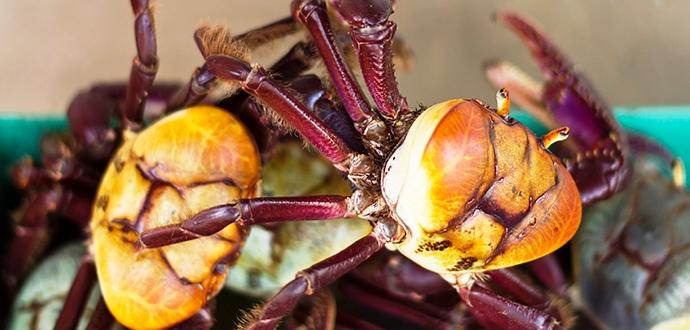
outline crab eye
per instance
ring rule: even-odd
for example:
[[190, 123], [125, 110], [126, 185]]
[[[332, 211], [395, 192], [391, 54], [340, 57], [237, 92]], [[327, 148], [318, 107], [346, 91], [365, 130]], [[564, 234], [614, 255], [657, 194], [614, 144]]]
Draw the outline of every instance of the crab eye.
[[403, 224], [409, 235], [398, 245], [401, 252], [428, 269], [442, 273], [470, 270], [478, 271], [511, 266], [538, 258], [551, 252], [567, 242], [574, 234], [580, 222], [581, 212], [580, 198], [573, 179], [559, 161], [545, 149], [541, 141], [522, 125], [514, 121], [505, 119], [476, 101], [452, 100], [431, 107], [416, 119], [403, 142], [385, 164], [382, 185], [383, 194], [395, 217]]

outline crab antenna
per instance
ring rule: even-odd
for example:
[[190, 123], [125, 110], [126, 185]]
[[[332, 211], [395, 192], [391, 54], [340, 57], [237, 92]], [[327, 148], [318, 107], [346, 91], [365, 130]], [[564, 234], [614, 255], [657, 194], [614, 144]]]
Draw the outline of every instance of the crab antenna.
[[569, 127], [566, 126], [552, 130], [540, 138], [541, 142], [544, 147], [548, 148], [555, 143], [562, 141], [567, 139], [570, 133]]
[[497, 108], [497, 112], [500, 116], [504, 118], [508, 118], [510, 113], [510, 98], [508, 90], [505, 88], [501, 88], [496, 94]]
[[685, 167], [683, 162], [679, 157], [673, 161], [671, 166], [672, 168], [672, 177], [674, 185], [678, 188], [684, 187], [686, 182], [686, 174]]

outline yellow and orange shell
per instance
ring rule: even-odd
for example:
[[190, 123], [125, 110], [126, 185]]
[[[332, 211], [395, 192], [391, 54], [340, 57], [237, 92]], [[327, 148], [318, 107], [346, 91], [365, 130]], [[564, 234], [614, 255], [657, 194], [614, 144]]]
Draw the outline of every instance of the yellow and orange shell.
[[558, 159], [545, 149], [537, 138], [524, 126], [511, 120], [506, 120], [475, 100], [451, 100], [430, 107], [416, 119], [404, 140], [385, 164], [382, 185], [383, 194], [395, 217], [404, 225], [407, 235], [397, 246], [400, 252], [427, 269], [443, 274], [453, 274], [470, 271], [479, 271], [507, 267], [533, 260], [552, 252], [570, 240], [579, 226], [582, 211], [579, 194], [573, 179]]
[[129, 328], [142, 329], [166, 328], [188, 318], [200, 310], [221, 288], [227, 276], [227, 264], [233, 261], [242, 245], [244, 236], [241, 228], [231, 225], [214, 235], [159, 248], [144, 249], [139, 241], [139, 233], [144, 230], [177, 223], [204, 209], [255, 195], [260, 173], [260, 157], [252, 137], [244, 126], [232, 115], [220, 109], [206, 106], [186, 109], [166, 117], [137, 135], [127, 139], [117, 152], [107, 169], [99, 188], [90, 226], [92, 233], [92, 250], [103, 297], [109, 309], [118, 322]]

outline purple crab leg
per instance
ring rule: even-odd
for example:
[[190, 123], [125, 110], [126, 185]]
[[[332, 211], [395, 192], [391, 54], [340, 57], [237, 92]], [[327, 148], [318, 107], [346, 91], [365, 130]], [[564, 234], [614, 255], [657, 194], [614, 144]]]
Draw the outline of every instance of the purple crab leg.
[[[288, 17], [231, 38], [229, 33], [225, 36], [229, 40], [219, 40], [227, 45], [234, 45], [238, 47], [252, 49], [300, 30], [298, 24]], [[186, 85], [179, 89], [171, 99], [166, 108], [167, 113], [185, 108], [199, 103], [205, 98], [216, 81], [215, 77], [206, 66], [201, 66], [194, 71], [190, 80]], [[293, 77], [290, 75], [302, 73], [303, 67], [310, 67], [315, 58], [307, 43], [300, 42], [277, 62], [280, 66], [271, 68], [271, 72], [278, 70], [286, 70], [286, 72], [280, 71], [281, 76]], [[212, 54], [211, 41], [206, 37], [211, 27], [203, 26], [195, 31], [194, 38], [196, 45], [204, 58]]]
[[[345, 329], [373, 330], [384, 330], [384, 328], [372, 323], [368, 321], [363, 320], [360, 315], [356, 315], [350, 311], [339, 309], [336, 316], [336, 324], [341, 327]], [[337, 326], [336, 329], [340, 329]]]
[[383, 248], [387, 240], [385, 230], [378, 224], [370, 234], [358, 240], [343, 250], [328, 258], [308, 268], [297, 273], [295, 279], [288, 283], [265, 304], [259, 316], [248, 328], [253, 330], [266, 329], [275, 329], [280, 321], [292, 310], [304, 295], [310, 295], [339, 278], [356, 267], [375, 253]]
[[294, 18], [304, 24], [310, 33], [317, 48], [321, 56], [343, 104], [358, 130], [362, 131], [366, 122], [375, 115], [365, 97], [345, 61], [341, 52], [336, 43], [334, 34], [330, 25], [325, 5], [322, 1], [314, 0], [294, 0], [292, 3], [292, 10]]
[[242, 199], [235, 203], [216, 206], [202, 211], [179, 224], [155, 228], [142, 232], [140, 238], [145, 246], [151, 248], [172, 244], [214, 234], [232, 223], [243, 225], [279, 222], [340, 219], [355, 216], [350, 211], [348, 198], [343, 196], [301, 196], [299, 197], [272, 197], [248, 199]]
[[380, 0], [364, 2], [333, 0], [334, 8], [349, 25], [349, 32], [358, 56], [364, 80], [381, 115], [389, 120], [398, 119], [401, 115], [410, 112], [406, 99], [402, 97], [399, 91], [392, 60], [392, 45], [397, 27], [395, 23], [388, 20], [393, 11], [391, 0]]
[[172, 327], [171, 330], [208, 330], [212, 328], [214, 324], [213, 307], [213, 300], [211, 303], [203, 308], [198, 312], [192, 316], [188, 319]]
[[311, 144], [328, 160], [341, 170], [346, 171], [349, 166], [349, 161], [354, 154], [344, 141], [313, 114], [309, 110], [297, 97], [288, 92], [286, 88], [270, 78], [264, 69], [257, 65], [252, 67], [246, 62], [234, 57], [223, 55], [212, 55], [207, 58], [206, 63], [211, 71], [220, 79], [238, 82], [245, 91], [258, 98], [292, 126], [303, 138]]
[[110, 125], [111, 121], [117, 110], [117, 104], [114, 98], [109, 97], [103, 93], [97, 92], [93, 90], [89, 90], [78, 94], [72, 101], [69, 106], [67, 111], [67, 115], [71, 132], [74, 137], [78, 147], [85, 152], [87, 159], [97, 162], [104, 162], [109, 158], [115, 147], [117, 135], [115, 131]]
[[606, 198], [624, 187], [630, 172], [629, 155], [626, 138], [614, 118], [609, 108], [583, 78], [573, 70], [572, 66], [557, 48], [541, 32], [519, 16], [511, 13], [500, 13], [496, 17], [515, 32], [527, 46], [548, 81], [544, 87], [541, 100], [543, 105], [561, 125], [571, 127], [572, 134], [566, 143], [574, 147], [559, 153], [578, 185], [583, 203], [587, 204]]
[[38, 256], [43, 249], [48, 234], [46, 226], [47, 219], [50, 214], [60, 215], [77, 224], [83, 226], [89, 221], [92, 203], [90, 199], [76, 192], [66, 189], [62, 189], [56, 186], [39, 191], [29, 202], [26, 206], [21, 217], [14, 230], [14, 235], [8, 246], [8, 250], [3, 260], [2, 280], [10, 297], [13, 296], [17, 285], [33, 260]]
[[135, 34], [137, 50], [137, 54], [134, 58], [130, 74], [128, 87], [123, 106], [123, 117], [126, 126], [137, 130], [143, 123], [143, 114], [144, 106], [148, 92], [152, 85], [158, 70], [157, 44], [156, 39], [153, 12], [149, 0], [131, 0], [131, 4], [135, 17]]
[[387, 293], [396, 297], [413, 301], [420, 300], [424, 297], [453, 290], [451, 286], [440, 276], [436, 273], [426, 270], [410, 260], [397, 253], [382, 251], [363, 264], [350, 274], [357, 279], [375, 287], [385, 290]]
[[415, 302], [410, 306], [392, 297], [388, 297], [384, 295], [357, 285], [348, 281], [341, 281], [338, 286], [340, 294], [377, 312], [382, 312], [421, 326], [437, 328], [447, 328], [450, 317], [438, 307], [422, 302]]
[[520, 302], [529, 306], [540, 308], [546, 307], [548, 304], [548, 299], [544, 293], [539, 288], [528, 282], [513, 270], [507, 269], [498, 269], [496, 270], [488, 271], [486, 274], [492, 279], [491, 283], [496, 285], [509, 293], [513, 296]]
[[547, 288], [561, 296], [567, 296], [567, 282], [562, 269], [555, 255], [553, 253], [528, 263], [526, 265], [534, 276], [538, 278], [540, 282], [544, 284]]
[[88, 254], [82, 258], [76, 274], [55, 325], [55, 330], [68, 330], [75, 329], [83, 312], [85, 306], [88, 300], [91, 291], [97, 280], [96, 270], [92, 259]]
[[498, 328], [503, 329], [513, 329], [517, 330], [528, 329], [563, 329], [561, 323], [551, 315], [538, 309], [526, 306], [507, 299], [484, 287], [478, 284], [476, 284], [470, 288], [462, 286], [455, 286], [461, 297], [468, 306], [471, 313], [485, 328], [492, 329]]
[[115, 323], [115, 319], [110, 312], [102, 296], [101, 296], [91, 316], [91, 318], [86, 328], [88, 330], [104, 330], [111, 329]]

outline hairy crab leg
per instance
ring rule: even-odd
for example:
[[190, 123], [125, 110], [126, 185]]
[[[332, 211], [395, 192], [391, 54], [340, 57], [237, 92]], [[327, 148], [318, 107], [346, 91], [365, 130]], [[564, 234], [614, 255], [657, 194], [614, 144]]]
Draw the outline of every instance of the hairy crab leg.
[[395, 23], [388, 20], [393, 11], [391, 0], [381, 0], [366, 2], [361, 2], [333, 0], [334, 8], [349, 25], [349, 31], [353, 44], [358, 56], [364, 80], [381, 115], [388, 120], [397, 120], [403, 115], [410, 112], [406, 99], [399, 92], [392, 60], [392, 45], [397, 27]]
[[375, 115], [345, 61], [341, 51], [338, 47], [328, 19], [327, 11], [323, 2], [316, 0], [294, 0], [291, 5], [294, 18], [304, 24], [310, 33], [317, 48], [332, 79], [336, 89], [345, 108], [360, 132], [363, 132], [366, 123]]
[[141, 241], [148, 249], [172, 244], [214, 234], [230, 224], [235, 223], [246, 225], [281, 222], [319, 220], [330, 220], [353, 217], [350, 207], [348, 197], [340, 196], [301, 196], [297, 197], [273, 197], [246, 199], [242, 199], [235, 203], [216, 206], [205, 210], [178, 224], [156, 228], [145, 231], [140, 234]]
[[[248, 57], [248, 51], [276, 39], [295, 32], [299, 27], [290, 17], [250, 31], [232, 38], [229, 33], [223, 34], [223, 39], [219, 40], [207, 37], [213, 28], [203, 26], [195, 31], [194, 39], [199, 50], [205, 58], [213, 53], [217, 42], [223, 43], [228, 47], [234, 47], [238, 53]], [[201, 102], [206, 96], [216, 81], [216, 77], [203, 65], [194, 71], [189, 82], [177, 91], [168, 104], [165, 112], [172, 112]], [[271, 67], [270, 72], [279, 72], [282, 79], [291, 79], [310, 67], [316, 60], [316, 55], [311, 49], [310, 43], [300, 42], [291, 48], [289, 52]]]
[[[496, 18], [515, 32], [524, 42], [539, 65], [547, 81], [541, 95], [541, 112], [549, 112], [554, 121], [572, 128], [572, 136], [565, 144], [571, 147], [560, 153], [566, 166], [577, 182], [583, 203], [587, 204], [606, 198], [624, 187], [630, 172], [629, 158], [626, 138], [606, 105], [584, 79], [573, 70], [572, 66], [555, 46], [538, 30], [519, 16], [509, 13], [499, 13]], [[496, 78], [506, 71], [506, 66], [490, 65], [486, 67], [488, 78], [494, 83], [501, 83]], [[509, 72], [513, 83], [520, 83], [514, 80], [526, 75]], [[528, 86], [524, 90], [535, 90]], [[529, 80], [524, 85], [530, 85]], [[533, 107], [535, 104], [525, 104]]]
[[259, 99], [277, 113], [293, 127], [303, 138], [314, 146], [321, 154], [341, 171], [347, 171], [351, 159], [355, 154], [342, 139], [313, 114], [309, 110], [304, 104], [286, 90], [286, 88], [270, 78], [264, 69], [257, 65], [251, 66], [243, 60], [234, 57], [223, 55], [211, 55], [206, 59], [206, 63], [211, 71], [219, 78], [228, 81], [239, 82], [243, 89]]
[[123, 106], [123, 118], [125, 122], [125, 127], [137, 130], [142, 125], [144, 105], [146, 101], [147, 94], [152, 85], [158, 70], [157, 44], [156, 39], [153, 12], [149, 0], [131, 0], [131, 4], [135, 17], [135, 34], [137, 50], [137, 54], [133, 61], [128, 87]]
[[301, 301], [287, 320], [286, 325], [286, 329], [334, 329], [337, 312], [337, 307], [335, 297], [328, 288], [324, 288], [308, 298]]
[[87, 254], [82, 258], [81, 262], [66, 298], [64, 301], [62, 309], [55, 324], [55, 330], [64, 330], [75, 329], [83, 312], [85, 306], [88, 300], [91, 291], [97, 280], [96, 270], [91, 256]]
[[281, 319], [287, 315], [304, 295], [310, 295], [334, 281], [357, 266], [376, 252], [382, 249], [387, 241], [385, 230], [382, 225], [377, 225], [370, 234], [358, 240], [343, 250], [328, 258], [302, 271], [298, 272], [294, 280], [288, 283], [265, 304], [257, 317], [248, 328], [253, 330], [264, 329], [272, 329], [276, 328]]

